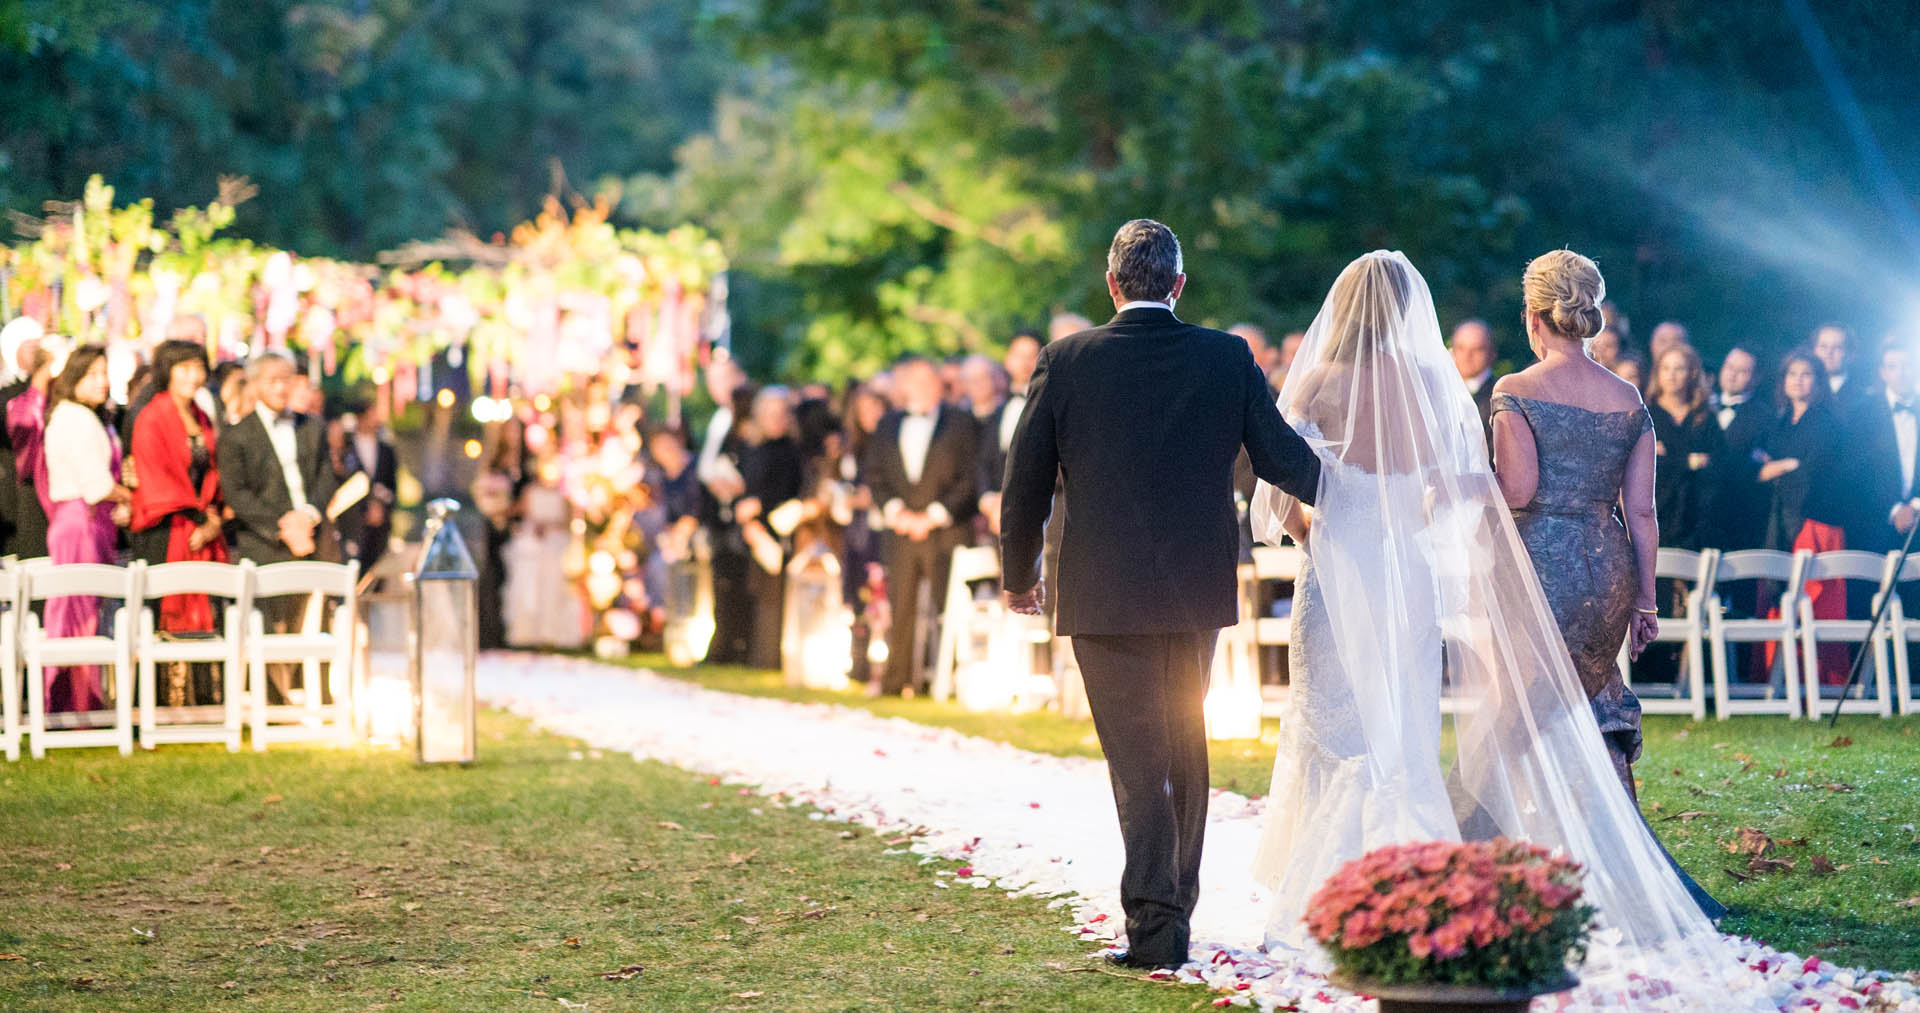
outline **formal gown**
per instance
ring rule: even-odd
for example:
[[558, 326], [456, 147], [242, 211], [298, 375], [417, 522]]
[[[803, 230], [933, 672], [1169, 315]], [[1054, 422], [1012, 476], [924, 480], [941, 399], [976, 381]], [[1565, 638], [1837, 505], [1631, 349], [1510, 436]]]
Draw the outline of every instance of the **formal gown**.
[[[73, 401], [63, 401], [52, 410], [47, 421], [40, 487], [48, 518], [48, 556], [54, 564], [97, 564], [114, 562], [118, 530], [112, 518], [114, 503], [108, 499], [120, 470], [121, 453], [118, 437], [92, 411]], [[49, 668], [44, 673], [45, 706], [49, 710], [87, 711], [100, 709], [105, 703], [97, 666], [79, 666], [61, 669]], [[44, 618], [49, 635], [58, 638], [92, 636], [99, 632], [100, 600], [92, 596], [63, 596], [47, 599]]]
[[[1575, 406], [1502, 394], [1495, 395], [1494, 412], [1513, 411], [1524, 419], [1534, 438], [1539, 478], [1533, 501], [1513, 512], [1515, 524], [1541, 582], [1542, 588], [1586, 693], [1616, 771], [1631, 798], [1638, 799], [1631, 767], [1642, 752], [1641, 704], [1622, 678], [1617, 659], [1634, 615], [1638, 583], [1635, 550], [1616, 507], [1634, 445], [1655, 425], [1646, 409], [1598, 413]], [[1676, 874], [1710, 918], [1719, 918], [1725, 910], [1675, 864]]]
[[502, 603], [508, 644], [519, 647], [579, 648], [586, 640], [585, 606], [565, 570], [565, 559], [572, 542], [570, 506], [560, 490], [543, 482], [529, 483], [523, 494], [523, 512], [518, 526], [505, 547], [506, 579]]
[[1711, 502], [1711, 469], [1691, 467], [1690, 456], [1701, 453], [1715, 458], [1722, 450], [1724, 437], [1713, 415], [1703, 409], [1686, 419], [1676, 419], [1657, 404], [1648, 406], [1660, 451], [1656, 465], [1655, 499], [1662, 546], [1698, 550], [1708, 539], [1708, 512]]
[[[1291, 683], [1288, 707], [1282, 718], [1268, 813], [1255, 868], [1266, 871], [1275, 896], [1264, 938], [1270, 951], [1290, 953], [1324, 971], [1326, 959], [1309, 937], [1304, 918], [1310, 897], [1342, 866], [1379, 846], [1410, 841], [1461, 839], [1441, 769], [1442, 644], [1431, 542], [1424, 533], [1381, 539], [1386, 517], [1418, 516], [1428, 489], [1415, 475], [1390, 475], [1323, 483], [1300, 578], [1296, 581], [1288, 659]], [[1410, 590], [1394, 607], [1405, 610], [1407, 638], [1379, 637], [1371, 657], [1348, 657], [1340, 645], [1361, 639], [1342, 635], [1336, 624], [1368, 622], [1364, 616], [1328, 607], [1319, 570], [1340, 574], [1343, 587], [1398, 585]], [[1295, 421], [1295, 429], [1311, 441], [1322, 435], [1313, 425]], [[1322, 467], [1362, 475], [1356, 468], [1326, 460]], [[1368, 700], [1357, 699], [1355, 687], [1368, 687]], [[1388, 677], [1400, 684], [1389, 688], [1377, 684]]]
[[[1800, 466], [1773, 479], [1764, 547], [1781, 551], [1832, 551], [1846, 548], [1845, 527], [1848, 504], [1838, 490], [1845, 487], [1833, 464], [1842, 458], [1844, 438], [1830, 403], [1810, 405], [1796, 422], [1790, 409], [1782, 413], [1764, 438], [1763, 447], [1771, 460], [1798, 459]], [[1816, 620], [1847, 619], [1848, 589], [1845, 580], [1808, 581], [1804, 590]], [[1845, 685], [1852, 657], [1846, 644], [1826, 643], [1818, 647], [1819, 678], [1824, 685]], [[1777, 651], [1772, 643], [1762, 650], [1766, 673], [1771, 673]], [[1777, 604], [1765, 610], [1770, 615], [1778, 615]]]

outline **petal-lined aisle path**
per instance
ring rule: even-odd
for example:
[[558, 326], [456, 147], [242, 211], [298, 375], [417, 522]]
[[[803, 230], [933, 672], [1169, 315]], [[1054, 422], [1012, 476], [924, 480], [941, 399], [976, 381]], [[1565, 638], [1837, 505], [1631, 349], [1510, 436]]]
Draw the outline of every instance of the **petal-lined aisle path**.
[[[814, 816], [887, 831], [916, 830], [909, 848], [929, 861], [941, 858], [965, 862], [950, 888], [988, 888], [1058, 897], [1063, 926], [1088, 938], [1090, 950], [1108, 945], [1122, 918], [1117, 894], [1122, 851], [1104, 762], [1051, 756], [853, 708], [747, 697], [592, 661], [539, 655], [495, 654], [483, 657], [478, 674], [482, 698], [556, 733], [716, 777], [819, 811]], [[1260, 829], [1260, 804], [1232, 793], [1214, 792], [1203, 869], [1204, 892], [1194, 919], [1194, 957], [1205, 959], [1179, 975], [1223, 990], [1216, 1004], [1359, 1010], [1373, 1008], [1311, 975], [1266, 959], [1257, 949], [1266, 914], [1266, 896], [1247, 875]], [[1767, 980], [1783, 1010], [1891, 1009], [1920, 1013], [1911, 978], [1850, 971], [1749, 944], [1748, 965]]]

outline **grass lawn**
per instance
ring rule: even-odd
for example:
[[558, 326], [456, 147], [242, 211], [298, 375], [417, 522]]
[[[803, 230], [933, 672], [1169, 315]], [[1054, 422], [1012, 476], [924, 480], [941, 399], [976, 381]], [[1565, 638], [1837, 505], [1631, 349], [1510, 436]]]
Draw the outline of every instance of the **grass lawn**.
[[911, 856], [883, 856], [884, 843], [672, 768], [615, 754], [569, 757], [582, 746], [494, 712], [482, 717], [482, 762], [470, 769], [419, 769], [400, 753], [278, 747], [263, 756], [181, 745], [126, 759], [106, 750], [59, 751], [49, 759], [0, 766], [0, 1009], [551, 1010], [958, 1008], [1188, 1009], [1206, 993], [1105, 974], [1042, 902], [987, 890], [933, 890], [934, 869]]
[[[1675, 716], [1647, 717], [1645, 754], [1637, 767], [1644, 813], [1683, 866], [1731, 910], [1721, 927], [1798, 953], [1891, 970], [1920, 970], [1920, 718], [1843, 717], [1837, 732], [1819, 723], [1756, 716], [1696, 723]], [[728, 666], [673, 668], [660, 656], [638, 656], [628, 663], [717, 689], [784, 699], [845, 704], [1060, 755], [1100, 755], [1091, 725], [1048, 714], [981, 714], [929, 700], [869, 699], [855, 693], [786, 688], [778, 673]], [[1214, 784], [1248, 794], [1265, 794], [1270, 780], [1274, 748], [1271, 737], [1212, 744]]]

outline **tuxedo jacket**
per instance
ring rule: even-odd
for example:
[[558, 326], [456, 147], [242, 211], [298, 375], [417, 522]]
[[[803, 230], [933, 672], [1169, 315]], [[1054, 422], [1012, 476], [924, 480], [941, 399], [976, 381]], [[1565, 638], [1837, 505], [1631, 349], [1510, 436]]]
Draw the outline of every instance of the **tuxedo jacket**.
[[[1761, 450], [1779, 414], [1770, 397], [1753, 396], [1733, 408], [1733, 421], [1723, 429], [1723, 450], [1714, 457], [1710, 470], [1710, 506], [1706, 545], [1729, 551], [1763, 547], [1773, 491], [1757, 479], [1761, 464], [1754, 455]], [[1718, 426], [1718, 409], [1714, 410], [1714, 422]]]
[[1496, 382], [1500, 377], [1491, 376], [1471, 395], [1482, 424], [1483, 434], [1490, 456], [1492, 451], [1492, 399]]
[[978, 438], [977, 491], [981, 494], [1000, 492], [1002, 486], [1007, 452], [1000, 446], [1000, 432], [1011, 402], [1004, 401], [987, 416], [978, 420]]
[[1846, 476], [1850, 490], [1846, 542], [1848, 548], [1879, 552], [1897, 549], [1905, 538], [1893, 528], [1889, 516], [1894, 506], [1913, 497], [1920, 489], [1920, 460], [1914, 461], [1916, 478], [1914, 488], [1904, 486], [1900, 451], [1892, 412], [1883, 390], [1877, 388], [1869, 395], [1864, 395], [1850, 404], [1850, 418], [1846, 421], [1845, 466], [1837, 473]]
[[[367, 495], [344, 511], [336, 523], [350, 555], [368, 565], [385, 551], [387, 538], [392, 522], [392, 509], [397, 493], [398, 471], [397, 453], [393, 445], [384, 439], [377, 439], [372, 461], [362, 460], [357, 443], [349, 436], [345, 452], [346, 473], [337, 477], [342, 481], [356, 473], [365, 473], [370, 484]], [[381, 525], [369, 525], [367, 518], [368, 508], [374, 502], [380, 502], [386, 510]]]
[[890, 412], [879, 424], [866, 444], [865, 477], [876, 507], [898, 498], [908, 510], [923, 511], [938, 501], [952, 518], [954, 529], [965, 529], [977, 511], [978, 425], [968, 411], [943, 404], [936, 416], [934, 430], [918, 482], [909, 480], [900, 445], [901, 424], [906, 416], [901, 412]]
[[1128, 309], [1107, 324], [1052, 343], [1043, 350], [1011, 448], [1001, 495], [1003, 582], [1009, 592], [1026, 592], [1036, 584], [1045, 527], [1052, 507], [1056, 469], [1063, 475], [1070, 512], [1065, 519], [1057, 587], [1047, 593], [1057, 600], [1057, 629], [1062, 635], [1179, 633], [1223, 628], [1238, 621], [1236, 570], [1239, 544], [1233, 492], [1234, 459], [1243, 446], [1255, 474], [1309, 504], [1316, 498], [1321, 464], [1310, 448], [1282, 419], [1266, 381], [1243, 340], [1230, 334], [1183, 323], [1165, 308]]
[[[278, 534], [278, 520], [295, 507], [266, 428], [256, 413], [250, 413], [222, 433], [215, 452], [225, 500], [236, 516], [232, 539], [237, 557], [265, 564], [294, 558]], [[295, 420], [298, 467], [305, 489], [307, 504], [323, 514], [338, 484], [323, 446], [323, 423], [315, 416], [299, 415]], [[328, 549], [318, 547], [314, 558], [328, 558]], [[318, 544], [327, 536], [323, 528], [314, 533]]]

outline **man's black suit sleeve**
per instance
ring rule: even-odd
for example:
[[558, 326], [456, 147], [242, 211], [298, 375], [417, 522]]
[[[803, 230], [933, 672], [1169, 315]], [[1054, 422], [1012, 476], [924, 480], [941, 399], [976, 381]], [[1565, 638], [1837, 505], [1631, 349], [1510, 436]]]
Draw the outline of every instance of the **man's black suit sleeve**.
[[868, 439], [861, 465], [862, 476], [869, 489], [874, 506], [878, 509], [901, 494], [892, 481], [892, 469], [887, 467], [885, 455], [890, 452], [898, 454], [898, 429], [896, 416], [889, 415], [883, 418]]
[[304, 439], [296, 440], [296, 446], [304, 458], [301, 462], [302, 478], [308, 503], [324, 520], [326, 511], [339, 484], [339, 478], [334, 474], [324, 442], [324, 423], [316, 416], [310, 416], [299, 430]]
[[1262, 373], [1249, 352], [1243, 347], [1238, 350], [1246, 397], [1244, 442], [1254, 474], [1305, 504], [1313, 505], [1316, 499], [1321, 463], [1306, 442], [1284, 421]]
[[1066, 390], [1050, 374], [1053, 345], [1042, 352], [1029, 385], [1028, 398], [1007, 453], [1001, 503], [1002, 587], [1009, 593], [1020, 594], [1031, 590], [1039, 580], [1040, 559], [1059, 466], [1056, 421]]
[[963, 524], [977, 513], [978, 488], [977, 469], [979, 438], [979, 428], [970, 415], [956, 413], [959, 417], [957, 424], [951, 426], [953, 451], [956, 455], [955, 465], [951, 470], [949, 480], [936, 497], [956, 524]]
[[277, 540], [278, 525], [282, 512], [269, 503], [264, 489], [260, 488], [261, 476], [253, 461], [254, 456], [252, 419], [246, 419], [230, 428], [215, 448], [223, 499], [242, 527], [270, 542]]

